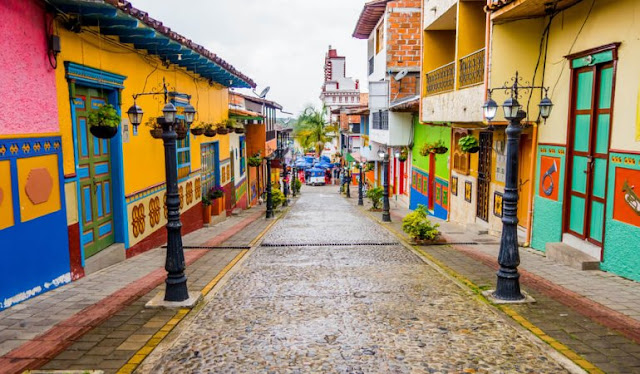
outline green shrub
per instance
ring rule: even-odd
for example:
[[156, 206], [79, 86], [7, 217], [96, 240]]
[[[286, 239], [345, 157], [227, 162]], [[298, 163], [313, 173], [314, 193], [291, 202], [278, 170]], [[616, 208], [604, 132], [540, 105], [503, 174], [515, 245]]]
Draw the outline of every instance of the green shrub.
[[382, 187], [375, 187], [368, 190], [366, 196], [368, 198], [372, 201], [373, 209], [380, 209], [380, 204], [381, 204], [384, 191]]
[[277, 184], [273, 184], [275, 185], [272, 185], [272, 197], [273, 207], [274, 209], [278, 207], [284, 202], [285, 198], [283, 193], [277, 186]]
[[302, 184], [302, 182], [298, 179], [296, 178], [294, 181], [293, 188], [296, 193], [296, 194], [300, 193], [301, 188]]
[[427, 209], [423, 204], [419, 204], [417, 209], [403, 218], [402, 225], [402, 230], [415, 240], [432, 240], [438, 237], [440, 233], [437, 229], [440, 225], [434, 224], [427, 218]]

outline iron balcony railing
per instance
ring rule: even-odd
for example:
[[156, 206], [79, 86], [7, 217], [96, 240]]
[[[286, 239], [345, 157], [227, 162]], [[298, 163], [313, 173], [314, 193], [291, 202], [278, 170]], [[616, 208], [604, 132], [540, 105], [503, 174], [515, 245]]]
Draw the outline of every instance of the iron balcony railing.
[[443, 92], [454, 90], [455, 62], [450, 63], [436, 69], [426, 73], [426, 77], [427, 87], [426, 86], [427, 95], [431, 95]]
[[485, 50], [483, 47], [482, 49], [467, 55], [459, 59], [459, 87], [461, 88], [482, 83], [484, 80], [485, 54]]

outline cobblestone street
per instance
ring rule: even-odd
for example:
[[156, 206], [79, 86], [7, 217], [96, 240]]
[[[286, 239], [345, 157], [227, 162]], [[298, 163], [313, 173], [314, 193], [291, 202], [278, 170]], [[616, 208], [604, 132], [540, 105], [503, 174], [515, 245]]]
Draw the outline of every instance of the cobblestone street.
[[137, 372], [151, 373], [286, 372], [398, 373], [421, 372], [558, 373], [566, 371], [552, 356], [548, 348], [536, 343], [469, 291], [460, 287], [401, 244], [381, 226], [371, 220], [338, 195], [335, 186], [307, 188], [285, 217], [276, 224], [264, 238], [262, 245], [251, 252], [221, 288], [192, 319], [186, 320], [145, 361]]

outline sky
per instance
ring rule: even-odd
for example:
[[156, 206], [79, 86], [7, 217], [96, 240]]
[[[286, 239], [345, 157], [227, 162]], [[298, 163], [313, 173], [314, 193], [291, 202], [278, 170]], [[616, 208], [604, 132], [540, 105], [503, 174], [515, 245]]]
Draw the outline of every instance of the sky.
[[260, 92], [267, 86], [271, 88], [266, 98], [280, 103], [285, 111], [298, 115], [307, 104], [321, 106], [319, 98], [323, 77], [324, 58], [329, 45], [338, 50], [338, 54], [346, 57], [346, 75], [366, 82], [366, 54], [367, 42], [351, 36], [365, 0], [156, 0], [131, 0], [132, 4], [172, 29], [208, 49], [254, 80], [258, 86], [255, 91]]

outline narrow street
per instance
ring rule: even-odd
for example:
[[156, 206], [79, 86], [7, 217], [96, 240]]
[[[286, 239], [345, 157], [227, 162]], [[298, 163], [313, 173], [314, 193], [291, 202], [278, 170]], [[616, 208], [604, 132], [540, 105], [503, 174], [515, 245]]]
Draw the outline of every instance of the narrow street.
[[258, 247], [251, 251], [218, 292], [206, 298], [204, 307], [190, 320], [185, 320], [144, 362], [136, 372], [152, 373], [291, 372], [389, 373], [429, 372], [559, 373], [565, 370], [542, 349], [471, 293], [440, 273], [404, 246], [384, 228], [373, 222], [338, 194], [336, 186], [304, 187], [302, 195], [286, 215], [272, 227]]

